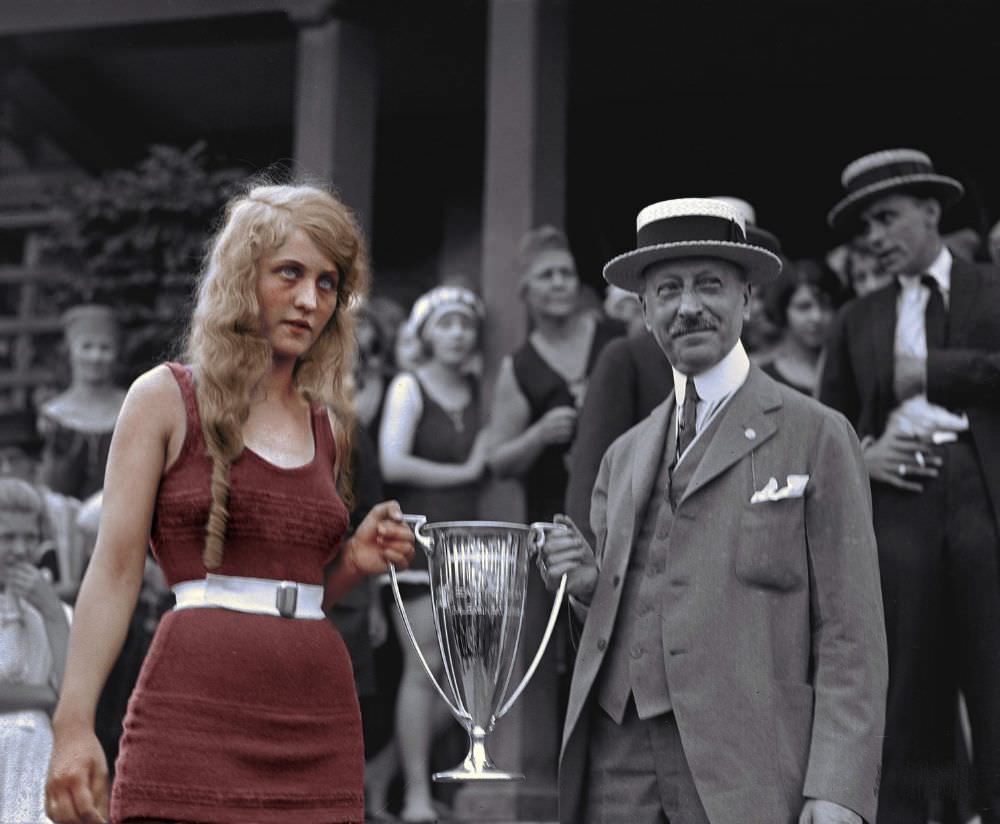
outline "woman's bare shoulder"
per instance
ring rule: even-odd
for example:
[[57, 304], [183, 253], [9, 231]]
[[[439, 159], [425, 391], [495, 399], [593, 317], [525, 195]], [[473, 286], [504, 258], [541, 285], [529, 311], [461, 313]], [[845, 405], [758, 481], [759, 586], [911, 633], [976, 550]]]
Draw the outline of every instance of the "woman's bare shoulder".
[[179, 384], [170, 369], [164, 364], [160, 364], [142, 374], [133, 381], [127, 393], [123, 410], [133, 415], [142, 415], [160, 423], [174, 423], [184, 420], [184, 403]]

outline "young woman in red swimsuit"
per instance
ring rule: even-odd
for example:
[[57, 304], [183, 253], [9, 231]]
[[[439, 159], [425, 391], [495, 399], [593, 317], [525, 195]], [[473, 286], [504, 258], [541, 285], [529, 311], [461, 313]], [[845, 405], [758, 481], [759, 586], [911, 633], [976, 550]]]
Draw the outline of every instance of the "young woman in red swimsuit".
[[[57, 822], [272, 822], [314, 824], [363, 821], [363, 744], [358, 706], [347, 649], [322, 610], [367, 575], [382, 573], [390, 562], [405, 568], [413, 555], [413, 538], [394, 500], [376, 505], [354, 533], [348, 537], [349, 480], [345, 476], [352, 423], [345, 385], [355, 349], [352, 308], [366, 290], [369, 272], [361, 234], [348, 208], [327, 192], [308, 186], [260, 186], [230, 202], [202, 276], [186, 345], [185, 364], [161, 364], [135, 381], [123, 404], [110, 448], [98, 541], [78, 598], [64, 685], [53, 723], [55, 742], [47, 789], [47, 814]], [[122, 642], [139, 588], [148, 544], [177, 596], [177, 605], [161, 622], [130, 702], [109, 800], [105, 760], [93, 731], [94, 703]]]

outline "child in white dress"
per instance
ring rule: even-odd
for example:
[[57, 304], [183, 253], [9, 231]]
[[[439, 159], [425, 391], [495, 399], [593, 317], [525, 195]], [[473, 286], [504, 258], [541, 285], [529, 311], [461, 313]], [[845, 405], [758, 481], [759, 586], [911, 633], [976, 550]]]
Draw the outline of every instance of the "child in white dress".
[[50, 715], [55, 706], [65, 662], [68, 634], [67, 608], [58, 597], [48, 576], [35, 565], [43, 539], [44, 501], [32, 485], [14, 478], [0, 478], [0, 822], [7, 824], [36, 824], [49, 821], [44, 812], [44, 790], [52, 743]]

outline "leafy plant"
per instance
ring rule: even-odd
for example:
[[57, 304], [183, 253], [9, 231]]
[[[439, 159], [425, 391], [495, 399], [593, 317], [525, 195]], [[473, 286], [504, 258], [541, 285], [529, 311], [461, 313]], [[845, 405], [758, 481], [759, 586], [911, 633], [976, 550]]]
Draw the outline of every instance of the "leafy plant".
[[127, 378], [152, 365], [168, 353], [181, 330], [195, 277], [202, 262], [206, 241], [225, 203], [245, 176], [243, 171], [230, 168], [213, 168], [203, 141], [186, 149], [155, 144], [135, 167], [108, 171], [102, 177], [74, 186], [56, 206], [62, 216], [43, 239], [42, 259], [58, 273], [45, 287], [48, 306], [57, 312], [81, 302], [105, 303], [117, 308], [125, 336], [123, 351]]

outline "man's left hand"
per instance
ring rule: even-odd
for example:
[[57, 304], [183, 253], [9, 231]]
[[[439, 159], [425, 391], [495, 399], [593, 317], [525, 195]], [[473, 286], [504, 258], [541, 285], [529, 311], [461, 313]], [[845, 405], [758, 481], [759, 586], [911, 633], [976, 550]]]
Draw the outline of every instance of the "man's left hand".
[[893, 386], [897, 401], [901, 403], [911, 397], [924, 393], [926, 389], [926, 359], [907, 355], [898, 355], [895, 357]]
[[855, 812], [834, 802], [817, 799], [808, 799], [805, 804], [799, 818], [799, 824], [863, 824], [862, 818]]

